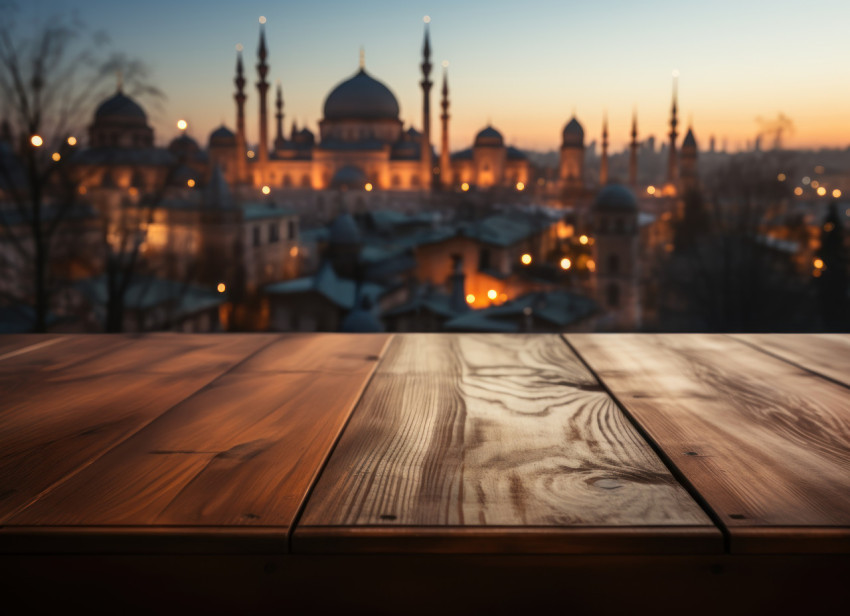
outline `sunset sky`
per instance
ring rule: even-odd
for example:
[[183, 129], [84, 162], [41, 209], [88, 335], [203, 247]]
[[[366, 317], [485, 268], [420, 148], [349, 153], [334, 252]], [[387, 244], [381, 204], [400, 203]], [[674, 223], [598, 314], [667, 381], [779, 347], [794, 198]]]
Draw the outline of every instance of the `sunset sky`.
[[430, 15], [435, 87], [432, 97], [433, 122], [438, 126], [440, 61], [449, 60], [452, 149], [468, 148], [476, 132], [490, 121], [515, 146], [545, 150], [559, 147], [560, 132], [574, 110], [585, 129], [587, 142], [598, 139], [604, 111], [608, 112], [613, 148], [626, 144], [632, 110], [637, 109], [641, 139], [652, 134], [661, 139], [667, 131], [673, 69], [680, 71], [680, 116], [684, 130], [691, 118], [701, 147], [707, 147], [710, 134], [734, 151], [753, 139], [758, 129], [756, 118], [774, 119], [781, 111], [793, 120], [795, 129], [786, 142], [791, 147], [850, 146], [850, 56], [847, 35], [850, 5], [846, 0], [814, 0], [806, 2], [748, 0], [701, 2], [673, 0], [569, 2], [563, 0], [477, 1], [322, 0], [309, 2], [196, 0], [127, 2], [111, 0], [31, 0], [22, 6], [22, 15], [41, 20], [72, 7], [87, 25], [108, 32], [114, 49], [144, 60], [152, 70], [151, 81], [168, 95], [160, 110], [149, 113], [159, 143], [176, 135], [175, 120], [186, 118], [190, 134], [205, 144], [209, 132], [222, 122], [234, 128], [233, 80], [236, 44], [243, 43], [249, 82], [247, 107], [250, 141], [257, 135], [255, 70], [259, 15], [266, 16], [271, 83], [283, 82], [286, 132], [294, 119], [316, 131], [325, 97], [332, 88], [357, 70], [360, 45], [365, 48], [367, 72], [384, 82], [398, 97], [403, 122], [421, 128], [420, 60], [424, 15]]

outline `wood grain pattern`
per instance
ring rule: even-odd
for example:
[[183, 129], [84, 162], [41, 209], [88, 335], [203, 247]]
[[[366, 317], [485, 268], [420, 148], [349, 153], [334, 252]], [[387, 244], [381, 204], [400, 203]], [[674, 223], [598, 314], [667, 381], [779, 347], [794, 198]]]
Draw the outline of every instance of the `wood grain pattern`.
[[[681, 473], [695, 487], [729, 531], [733, 551], [835, 551], [835, 540], [848, 549], [850, 536], [850, 392], [845, 388], [725, 336], [687, 335], [570, 335], [566, 338]], [[823, 536], [830, 538], [820, 542], [812, 539]]]
[[733, 337], [801, 367], [829, 378], [850, 387], [850, 336], [843, 334], [734, 334]]
[[247, 526], [272, 527], [271, 534], [282, 539], [376, 364], [389, 336], [381, 335], [294, 335], [280, 338], [162, 415], [94, 463], [9, 520], [10, 524], [25, 526]]
[[0, 385], [4, 394], [0, 404], [0, 522], [8, 523], [9, 518], [67, 477], [85, 466], [167, 410], [206, 385], [246, 356], [274, 340], [275, 336], [186, 336], [151, 335], [142, 337], [120, 336], [79, 336], [55, 345], [43, 347], [0, 364]]
[[[440, 534], [444, 550], [477, 550], [488, 541], [486, 534], [465, 533], [461, 530], [497, 526], [505, 538], [518, 531], [530, 537], [536, 526], [555, 551], [569, 551], [575, 527], [618, 527], [620, 541], [630, 527], [660, 526], [681, 527], [680, 537], [695, 527], [720, 541], [708, 518], [671, 475], [591, 375], [557, 336], [459, 335], [403, 335], [395, 338], [312, 494], [294, 538], [295, 547], [322, 549], [333, 543], [322, 539], [336, 537], [335, 550], [367, 549], [370, 532], [384, 549], [408, 549], [412, 544], [400, 538], [406, 532], [416, 541], [419, 526]], [[512, 544], [520, 551], [541, 543], [537, 539]], [[345, 541], [348, 527], [358, 527], [357, 541]], [[559, 527], [570, 527], [567, 533], [550, 532]], [[390, 532], [396, 541], [380, 540]]]
[[0, 336], [0, 362], [43, 346], [55, 344], [70, 337], [56, 334], [4, 334]]

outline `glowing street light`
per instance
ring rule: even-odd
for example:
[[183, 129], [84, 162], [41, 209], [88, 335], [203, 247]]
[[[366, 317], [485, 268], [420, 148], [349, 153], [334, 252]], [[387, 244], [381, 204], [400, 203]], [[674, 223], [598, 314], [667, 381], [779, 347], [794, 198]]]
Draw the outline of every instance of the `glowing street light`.
[[475, 302], [475, 295], [471, 294], [467, 294], [466, 297], [466, 302], [471, 305], [472, 304]]
[[522, 182], [517, 182], [516, 187], [517, 190], [519, 191], [523, 191], [525, 187], [525, 184]]
[[592, 272], [595, 272], [596, 266], [595, 262], [592, 260], [588, 260], [587, 263], [587, 269]]
[[570, 269], [571, 265], [571, 260], [568, 258], [562, 258], [560, 261], [560, 267], [565, 271]]
[[224, 293], [226, 289], [226, 285], [223, 283], [218, 283], [217, 288], [218, 292], [220, 293]]
[[654, 186], [650, 185], [651, 186], [648, 186], [646, 190], [649, 195], [653, 195], [656, 193], [656, 189]]
[[469, 185], [467, 182], [463, 182], [461, 185], [461, 190], [465, 192], [469, 190]]
[[801, 186], [800, 188], [799, 186], [794, 189], [794, 193], [796, 196], [800, 196], [803, 194], [803, 190]]
[[196, 183], [194, 179], [191, 178], [187, 180], [187, 185], [190, 189], [191, 188], [195, 187]]
[[32, 136], [30, 140], [31, 144], [35, 147], [39, 147], [43, 145], [43, 141], [42, 137], [36, 134]]
[[73, 146], [77, 145], [77, 141], [76, 137], [72, 136], [67, 137], [67, 141], [68, 145]]
[[494, 289], [490, 289], [487, 294], [488, 297], [491, 301], [496, 299], [498, 295], [498, 294]]
[[783, 182], [785, 181], [787, 176], [783, 173], [779, 173], [777, 177], [777, 179], [779, 182]]
[[264, 185], [261, 190], [262, 194], [267, 195], [269, 195], [271, 191], [270, 187], [268, 185]]
[[60, 156], [59, 152], [54, 152], [51, 157], [53, 161], [57, 162], [61, 160], [61, 154]]
[[588, 236], [583, 234], [583, 235], [580, 236], [579, 240], [580, 244], [585, 245], [587, 245], [589, 240]]
[[248, 150], [246, 154], [249, 159], [250, 159], [254, 158], [255, 154], [256, 153], [252, 150]]
[[837, 199], [841, 197], [842, 195], [842, 193], [840, 189], [834, 189], [832, 192], [832, 196]]
[[373, 190], [373, 186], [372, 184], [367, 182], [364, 187], [367, 192], [369, 192]]
[[824, 261], [819, 258], [815, 258], [813, 262], [813, 266], [817, 269], [823, 269], [824, 267]]
[[825, 187], [821, 186], [817, 188], [817, 194], [820, 196], [825, 196], [827, 192], [827, 190]]
[[521, 262], [525, 265], [530, 265], [532, 262], [532, 257], [530, 254], [526, 253], [521, 256]]

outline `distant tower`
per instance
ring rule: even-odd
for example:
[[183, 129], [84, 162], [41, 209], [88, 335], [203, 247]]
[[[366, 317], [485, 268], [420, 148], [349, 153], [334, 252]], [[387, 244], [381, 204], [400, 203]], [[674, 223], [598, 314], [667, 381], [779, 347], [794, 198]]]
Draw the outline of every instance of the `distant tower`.
[[236, 88], [236, 92], [234, 96], [236, 103], [236, 158], [235, 162], [236, 166], [236, 177], [237, 183], [246, 183], [248, 178], [246, 154], [247, 152], [245, 122], [245, 114], [244, 110], [246, 98], [244, 91], [244, 87], [246, 83], [244, 75], [241, 48], [240, 44], [237, 54], [236, 75], [234, 81]]
[[259, 147], [258, 160], [259, 172], [258, 179], [259, 183], [264, 183], [269, 154], [268, 141], [267, 92], [268, 94], [269, 84], [266, 80], [269, 67], [266, 62], [267, 56], [267, 50], [263, 22], [261, 19], [260, 32], [260, 39], [258, 51], [258, 61], [257, 68], [259, 79], [257, 83], [257, 87], [259, 95]]
[[640, 329], [641, 321], [639, 290], [640, 272], [638, 214], [637, 202], [631, 191], [622, 185], [611, 183], [601, 190], [592, 208], [594, 231], [593, 258], [596, 269], [591, 280], [597, 301], [605, 315], [600, 319], [598, 328], [604, 331], [633, 330]]
[[283, 132], [283, 118], [284, 120], [283, 108], [282, 86], [278, 81], [276, 96], [276, 138], [274, 144], [275, 149], [279, 149], [283, 148], [285, 144], [285, 140]]
[[698, 154], [698, 147], [693, 132], [692, 127], [689, 127], [681, 148], [679, 173], [680, 193], [683, 195], [690, 191], [695, 190], [698, 186], [697, 160]]
[[447, 68], [444, 68], [443, 73], [442, 96], [441, 104], [442, 110], [441, 118], [442, 128], [441, 142], [440, 163], [440, 175], [442, 187], [447, 190], [452, 184], [449, 145], [449, 104], [447, 74]]
[[600, 169], [599, 182], [601, 186], [605, 186], [608, 182], [609, 176], [608, 145], [608, 124], [607, 113], [606, 113], [603, 120], [602, 143], [602, 147]]
[[430, 45], [428, 23], [426, 22], [424, 35], [423, 52], [423, 59], [421, 66], [423, 78], [420, 84], [423, 91], [423, 129], [421, 143], [422, 186], [427, 190], [431, 189], [433, 174], [433, 164], [431, 158], [430, 106], [430, 91], [433, 84], [429, 77], [433, 67], [430, 61], [431, 50]]
[[633, 187], [637, 187], [638, 163], [638, 150], [639, 146], [637, 138], [638, 133], [637, 128], [637, 115], [634, 111], [632, 123], [630, 148], [629, 171], [629, 184]]
[[676, 147], [676, 140], [678, 135], [677, 130], [678, 121], [677, 116], [677, 76], [673, 77], [673, 95], [671, 112], [670, 129], [669, 137], [670, 141], [668, 156], [667, 182], [675, 186], [677, 178], [677, 171], [678, 163]]
[[574, 114], [563, 130], [562, 135], [562, 146], [560, 152], [560, 159], [559, 180], [564, 191], [571, 192], [577, 192], [584, 188], [584, 131]]

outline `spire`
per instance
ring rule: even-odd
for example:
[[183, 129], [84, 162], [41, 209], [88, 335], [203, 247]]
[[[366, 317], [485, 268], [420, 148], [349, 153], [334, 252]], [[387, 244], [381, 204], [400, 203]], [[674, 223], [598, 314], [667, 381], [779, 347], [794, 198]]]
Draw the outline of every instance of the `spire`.
[[440, 174], [441, 184], [444, 189], [448, 189], [451, 185], [451, 171], [449, 147], [449, 93], [447, 75], [447, 70], [448, 62], [443, 61], [443, 73], [441, 107], [442, 108], [441, 121], [442, 132], [440, 158]]
[[637, 186], [638, 162], [638, 142], [637, 138], [638, 134], [637, 123], [637, 113], [635, 109], [633, 113], [631, 134], [629, 168], [629, 182], [632, 187]]
[[296, 140], [297, 132], [298, 132], [296, 120], [294, 119], [293, 119], [291, 127], [291, 139], [293, 142]]
[[242, 57], [242, 44], [236, 46], [237, 51], [236, 72], [234, 83], [236, 86], [236, 92], [234, 96], [236, 104], [236, 170], [235, 183], [243, 183], [247, 181], [247, 170], [246, 153], [247, 149], [246, 140], [245, 119], [244, 106], [247, 97], [244, 92], [246, 81], [244, 75], [244, 71]]
[[123, 73], [120, 67], [116, 71], [116, 85], [118, 94], [123, 92]]
[[678, 121], [677, 116], [678, 109], [677, 105], [678, 71], [673, 71], [673, 91], [671, 111], [670, 128], [669, 139], [670, 137], [667, 177], [668, 183], [675, 184], [677, 177], [677, 164], [676, 141], [678, 135], [677, 130]]
[[257, 87], [259, 95], [259, 147], [258, 160], [261, 182], [265, 183], [265, 176], [269, 150], [268, 145], [268, 126], [267, 103], [267, 96], [269, 85], [266, 79], [268, 73], [269, 67], [266, 61], [268, 55], [265, 36], [264, 25], [266, 21], [265, 17], [260, 17], [260, 39], [258, 49], [258, 61], [257, 68], [259, 79], [257, 83]]
[[600, 185], [605, 186], [608, 182], [608, 123], [607, 112], [605, 112], [603, 120], [602, 143], [602, 149], [600, 171]]
[[433, 84], [430, 79], [432, 68], [430, 57], [431, 53], [429, 35], [429, 27], [430, 17], [424, 17], [425, 24], [423, 50], [423, 57], [421, 65], [422, 77], [421, 85], [423, 92], [423, 127], [421, 143], [421, 184], [425, 190], [430, 190], [433, 177], [430, 126], [430, 91]]
[[363, 46], [361, 45], [359, 53], [359, 67], [361, 71], [366, 69], [365, 68], [365, 50]]
[[284, 116], [283, 111], [283, 104], [282, 87], [280, 82], [278, 79], [276, 91], [276, 130], [275, 149], [284, 147], [285, 139], [283, 132], [283, 120]]

